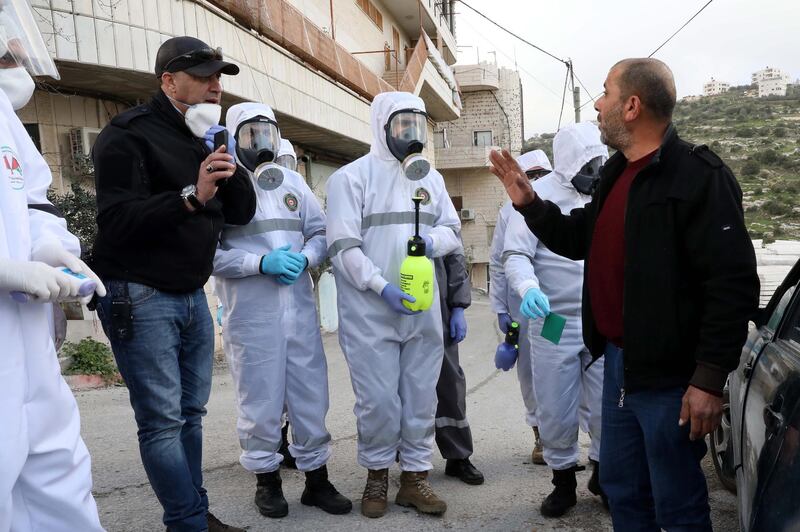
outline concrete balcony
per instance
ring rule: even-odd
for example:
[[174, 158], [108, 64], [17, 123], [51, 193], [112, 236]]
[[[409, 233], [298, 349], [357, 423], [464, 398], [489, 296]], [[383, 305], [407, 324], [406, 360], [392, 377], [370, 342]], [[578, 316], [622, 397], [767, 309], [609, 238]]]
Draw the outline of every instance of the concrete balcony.
[[499, 90], [500, 83], [497, 64], [482, 62], [478, 64], [454, 66], [454, 71], [457, 81], [462, 92], [473, 92], [485, 90]]
[[465, 147], [436, 148], [435, 152], [436, 166], [437, 170], [463, 169], [472, 168], [484, 168], [489, 166], [489, 153], [493, 150], [500, 148], [496, 146], [480, 146], [476, 147], [471, 146]]
[[[419, 0], [415, 1], [405, 0], [383, 0], [383, 4], [388, 11], [392, 13], [403, 30], [413, 41], [420, 38], [420, 26], [430, 36], [441, 41], [441, 53], [449, 65], [456, 63], [456, 40], [451, 28], [451, 18], [443, 14], [440, 0]], [[420, 25], [420, 15], [422, 15], [422, 22]]]

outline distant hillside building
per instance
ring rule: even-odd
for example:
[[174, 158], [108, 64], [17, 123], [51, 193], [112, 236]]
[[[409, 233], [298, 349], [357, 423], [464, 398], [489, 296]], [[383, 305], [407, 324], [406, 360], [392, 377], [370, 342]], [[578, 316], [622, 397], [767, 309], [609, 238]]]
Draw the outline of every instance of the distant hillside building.
[[751, 78], [753, 84], [758, 84], [758, 97], [773, 96], [785, 96], [787, 87], [790, 82], [790, 76], [780, 69], [769, 67], [765, 68], [752, 74]]
[[703, 88], [703, 96], [712, 96], [724, 93], [728, 91], [730, 87], [729, 83], [716, 80], [712, 77], [710, 81], [704, 83]]

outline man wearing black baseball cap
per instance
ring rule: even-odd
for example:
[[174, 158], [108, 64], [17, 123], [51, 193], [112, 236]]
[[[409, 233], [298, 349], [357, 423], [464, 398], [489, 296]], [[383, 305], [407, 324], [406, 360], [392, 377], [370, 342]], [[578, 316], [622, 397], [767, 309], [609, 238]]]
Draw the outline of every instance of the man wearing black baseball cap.
[[184, 36], [166, 40], [158, 51], [155, 69], [161, 87], [150, 102], [117, 115], [102, 131], [93, 149], [98, 207], [98, 234], [93, 254], [93, 264], [108, 290], [107, 296], [96, 300], [98, 314], [128, 389], [138, 428], [140, 455], [150, 483], [164, 509], [163, 521], [171, 531], [241, 531], [222, 523], [208, 511], [208, 498], [202, 482], [202, 419], [210, 392], [214, 345], [213, 325], [203, 288], [210, 275], [217, 242], [224, 224], [246, 225], [255, 213], [256, 197], [246, 170], [236, 164], [234, 146], [220, 135], [221, 74], [236, 75], [240, 68], [223, 60], [222, 52], [195, 38]]

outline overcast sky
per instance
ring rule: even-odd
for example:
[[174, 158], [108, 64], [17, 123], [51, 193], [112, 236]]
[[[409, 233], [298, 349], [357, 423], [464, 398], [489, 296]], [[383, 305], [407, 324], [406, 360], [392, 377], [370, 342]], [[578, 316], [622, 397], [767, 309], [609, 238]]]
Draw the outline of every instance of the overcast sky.
[[[559, 57], [572, 57], [576, 73], [594, 97], [600, 92], [609, 67], [621, 58], [648, 55], [708, 1], [701, 0], [467, 0], [468, 4], [512, 31]], [[767, 66], [778, 67], [789, 73], [793, 82], [800, 76], [800, 0], [714, 0], [707, 8], [654, 56], [669, 64], [674, 73], [679, 97], [701, 93], [703, 83], [712, 77], [736, 85], [749, 84], [751, 73]], [[456, 35], [459, 46], [472, 46], [459, 49], [458, 64], [474, 64], [479, 53], [481, 60], [494, 61], [494, 51], [500, 66], [513, 67], [515, 54], [523, 86], [525, 139], [536, 133], [554, 132], [557, 128], [566, 68], [560, 63], [513, 38], [464, 6], [457, 3]], [[574, 122], [571, 94], [567, 94], [562, 124]], [[595, 120], [596, 114], [589, 103], [582, 111], [582, 120]], [[582, 90], [582, 104], [589, 99]]]

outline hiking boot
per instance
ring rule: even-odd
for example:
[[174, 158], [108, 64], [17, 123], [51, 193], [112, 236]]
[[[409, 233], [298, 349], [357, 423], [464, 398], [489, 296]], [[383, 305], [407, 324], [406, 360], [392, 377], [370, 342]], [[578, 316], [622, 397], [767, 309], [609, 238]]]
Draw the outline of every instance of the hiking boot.
[[444, 514], [447, 509], [446, 503], [437, 497], [427, 479], [429, 471], [417, 472], [402, 471], [400, 479], [401, 484], [395, 500], [396, 504], [407, 507], [415, 507], [418, 512], [427, 514], [438, 515]]
[[339, 515], [349, 513], [352, 508], [352, 502], [348, 499], [339, 493], [328, 479], [327, 467], [324, 464], [322, 467], [305, 473], [306, 477], [306, 482], [305, 489], [301, 497], [301, 503], [308, 506], [315, 506], [330, 514]]
[[288, 420], [281, 430], [282, 436], [281, 444], [278, 451], [283, 457], [282, 466], [292, 469], [297, 469], [295, 458], [290, 454], [289, 447], [288, 437], [289, 425]]
[[599, 477], [599, 462], [595, 460], [589, 459], [593, 469], [591, 476], [587, 486], [588, 490], [593, 494], [601, 497], [603, 505], [607, 511], [609, 507], [608, 499], [600, 484]]
[[471, 462], [468, 458], [463, 459], [448, 459], [446, 462], [445, 474], [449, 476], [456, 477], [466, 484], [475, 485], [483, 484], [484, 480], [484, 476]]
[[538, 427], [534, 426], [533, 428], [534, 436], [535, 436], [534, 447], [531, 456], [531, 463], [538, 465], [547, 465], [543, 457], [543, 449], [542, 444], [540, 438]]
[[240, 528], [228, 525], [223, 523], [211, 513], [207, 512], [206, 516], [207, 518], [208, 532], [245, 532], [245, 529]]
[[282, 483], [279, 470], [267, 473], [257, 474], [257, 488], [255, 496], [255, 503], [262, 515], [272, 518], [280, 518], [288, 515], [288, 504], [282, 492]]
[[362, 498], [361, 513], [365, 516], [371, 518], [383, 517], [387, 510], [388, 469], [381, 469], [379, 470], [368, 470], [368, 477]]
[[576, 505], [577, 500], [576, 495], [576, 468], [573, 467], [565, 470], [553, 470], [553, 477], [552, 482], [555, 488], [545, 499], [541, 505], [540, 510], [543, 516], [548, 517], [559, 517], [565, 514], [569, 508]]

